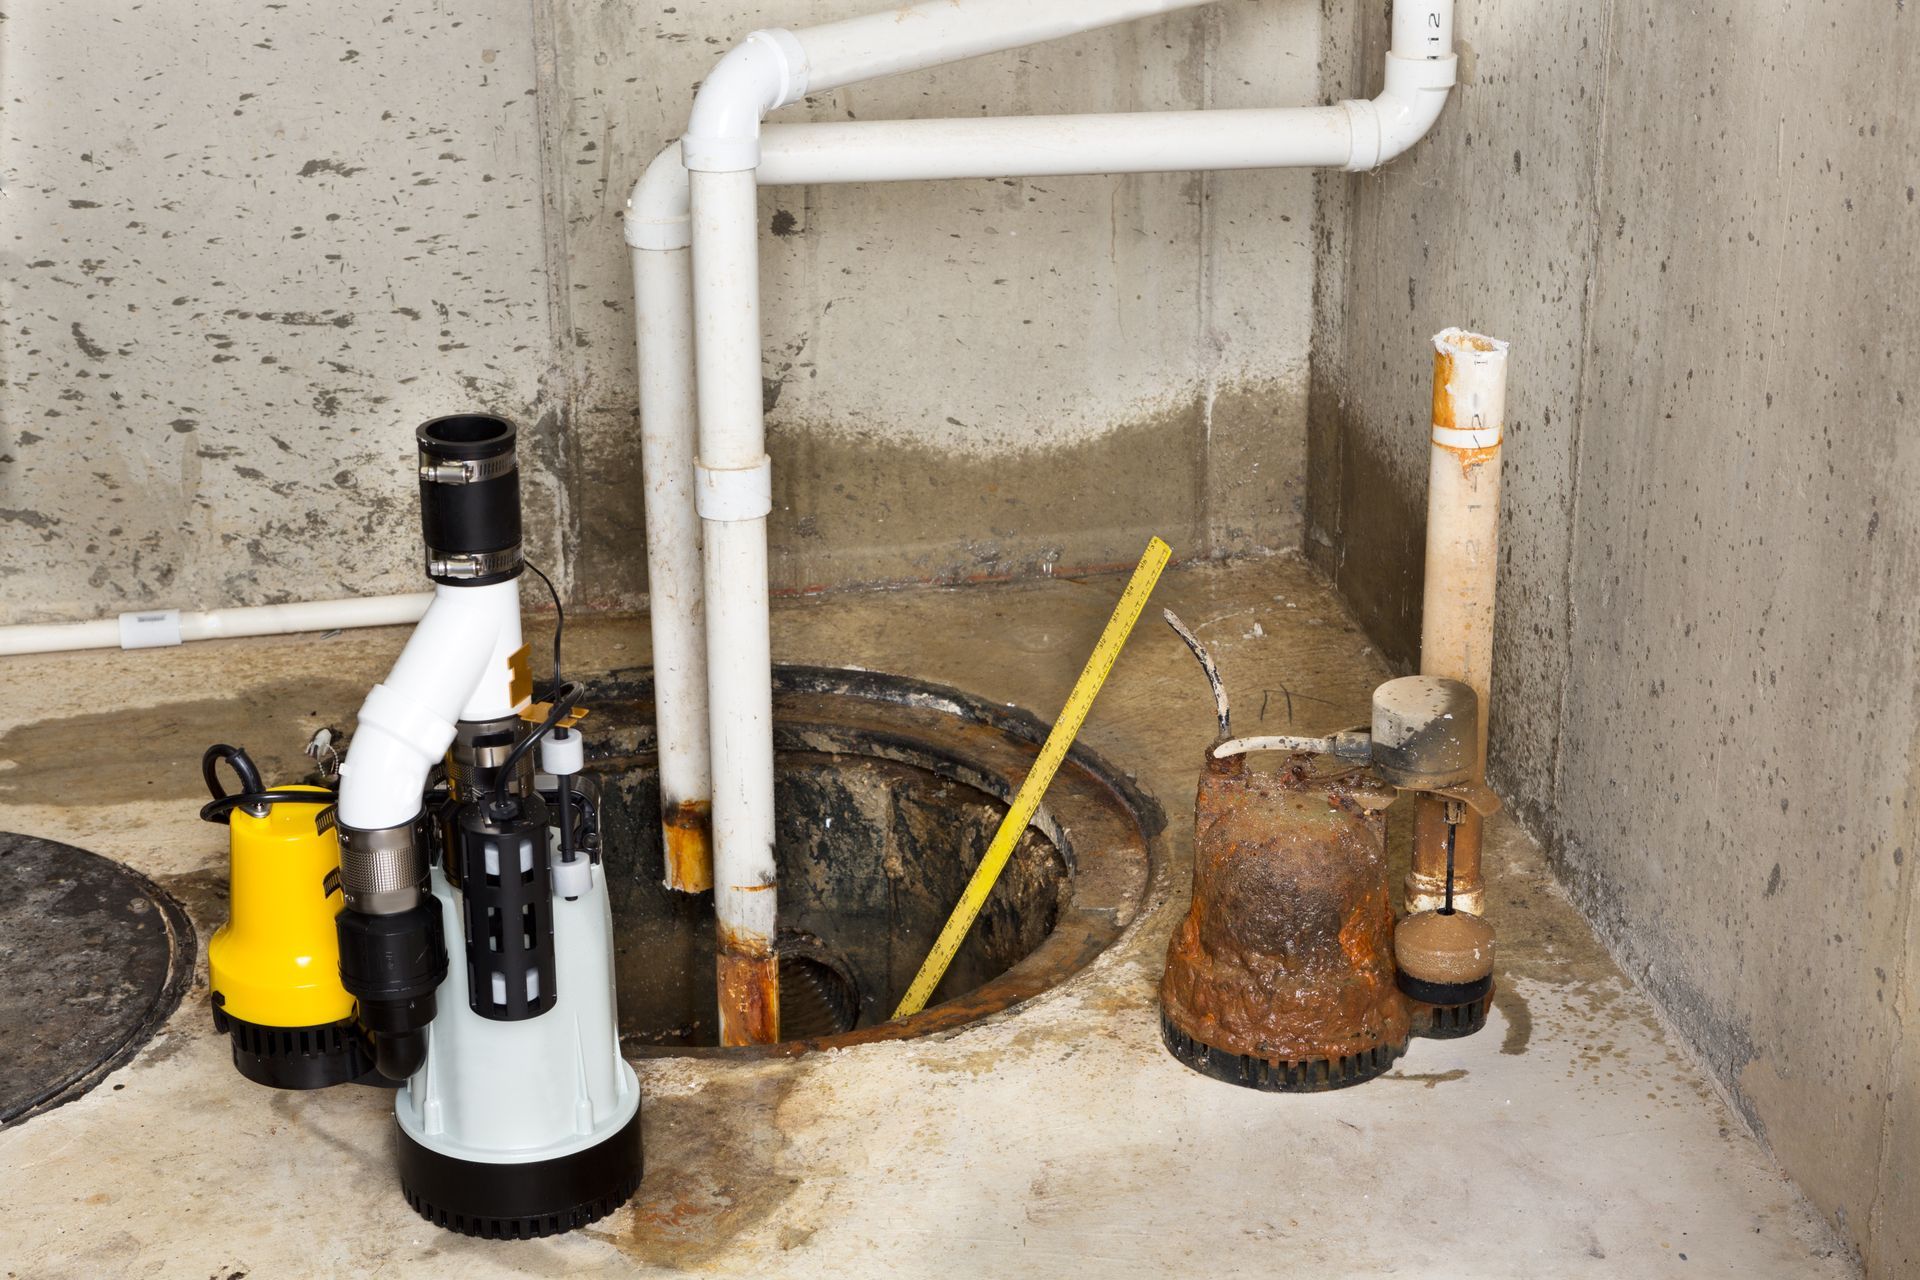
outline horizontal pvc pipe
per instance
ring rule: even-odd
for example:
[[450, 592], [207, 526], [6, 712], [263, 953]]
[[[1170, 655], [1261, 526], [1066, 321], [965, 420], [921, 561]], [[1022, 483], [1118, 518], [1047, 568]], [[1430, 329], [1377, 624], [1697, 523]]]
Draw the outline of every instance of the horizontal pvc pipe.
[[1311, 108], [1254, 109], [977, 119], [769, 124], [763, 128], [758, 182], [767, 186], [808, 184], [1301, 167], [1344, 167], [1352, 153], [1352, 118], [1343, 106]]
[[850, 84], [996, 52], [1043, 43], [1101, 28], [1201, 6], [1214, 0], [926, 0], [920, 3], [794, 31], [804, 55], [805, 92], [816, 93]]
[[683, 160], [689, 169], [718, 172], [748, 170], [757, 166], [760, 122], [769, 112], [814, 92], [1047, 41], [1210, 3], [1216, 0], [925, 0], [921, 3], [801, 30], [772, 29], [752, 32], [717, 62], [697, 92], [683, 140]]
[[153, 610], [124, 613], [116, 618], [69, 624], [30, 624], [0, 628], [0, 656], [107, 648], [165, 647], [192, 641], [411, 624], [420, 620], [435, 596], [430, 591], [399, 595], [241, 607], [201, 611]]

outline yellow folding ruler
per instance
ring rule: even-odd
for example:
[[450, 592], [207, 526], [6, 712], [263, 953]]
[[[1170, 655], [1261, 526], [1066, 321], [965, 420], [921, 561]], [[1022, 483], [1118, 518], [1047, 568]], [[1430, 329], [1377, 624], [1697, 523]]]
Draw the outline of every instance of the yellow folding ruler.
[[921, 1012], [951, 964], [1083, 724], [1095, 698], [1110, 673], [1171, 555], [1170, 545], [1157, 537], [1151, 540], [1024, 781], [960, 899], [895, 1012], [895, 1019]]

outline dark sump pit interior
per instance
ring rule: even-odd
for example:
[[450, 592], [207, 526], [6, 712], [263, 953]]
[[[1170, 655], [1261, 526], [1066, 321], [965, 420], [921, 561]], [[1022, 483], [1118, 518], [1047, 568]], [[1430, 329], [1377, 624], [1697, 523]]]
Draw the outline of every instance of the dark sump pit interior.
[[[814, 668], [781, 668], [775, 679], [777, 836], [784, 1051], [939, 1031], [1008, 1007], [1072, 975], [1114, 940], [1137, 913], [1150, 874], [1149, 847], [1162, 825], [1156, 806], [1089, 751], [1072, 754], [926, 1011], [896, 1024], [889, 1019], [975, 867], [1046, 732], [1035, 717], [940, 687], [895, 676]], [[664, 888], [650, 675], [637, 671], [594, 680], [594, 716], [586, 725], [610, 878], [621, 1038], [630, 1054], [754, 1051], [716, 1049], [712, 893], [682, 894]]]

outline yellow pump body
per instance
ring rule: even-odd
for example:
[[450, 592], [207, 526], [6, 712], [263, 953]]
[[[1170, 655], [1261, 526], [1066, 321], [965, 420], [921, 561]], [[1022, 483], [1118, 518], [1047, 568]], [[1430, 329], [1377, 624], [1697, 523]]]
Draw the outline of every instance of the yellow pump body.
[[369, 1069], [371, 1053], [354, 1023], [355, 1001], [340, 982], [336, 916], [342, 908], [337, 837], [329, 823], [323, 830], [318, 818], [335, 797], [321, 788], [289, 787], [280, 791], [314, 792], [314, 803], [274, 802], [261, 817], [235, 807], [230, 816], [230, 917], [210, 940], [208, 953], [216, 1026], [233, 1037], [236, 1066], [251, 1079], [280, 1088], [315, 1088], [359, 1078]]

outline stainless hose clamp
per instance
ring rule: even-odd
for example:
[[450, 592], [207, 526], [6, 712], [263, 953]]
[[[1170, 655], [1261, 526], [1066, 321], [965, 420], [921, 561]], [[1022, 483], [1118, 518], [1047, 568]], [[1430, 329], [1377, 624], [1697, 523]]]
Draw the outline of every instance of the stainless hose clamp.
[[447, 459], [435, 456], [422, 449], [418, 456], [419, 478], [425, 482], [455, 485], [473, 484], [495, 479], [513, 472], [517, 466], [517, 454], [513, 449], [495, 456], [470, 460]]
[[470, 579], [488, 577], [517, 571], [523, 566], [523, 550], [519, 543], [511, 547], [489, 552], [455, 553], [443, 552], [432, 547], [426, 549], [426, 574], [431, 578]]

